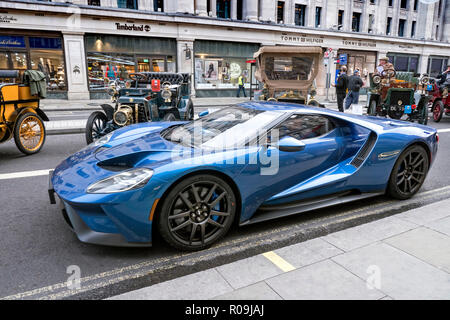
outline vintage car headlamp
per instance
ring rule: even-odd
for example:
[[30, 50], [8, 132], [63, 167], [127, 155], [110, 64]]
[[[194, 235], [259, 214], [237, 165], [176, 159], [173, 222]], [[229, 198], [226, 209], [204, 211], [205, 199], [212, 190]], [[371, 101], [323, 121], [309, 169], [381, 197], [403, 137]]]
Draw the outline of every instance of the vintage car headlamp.
[[128, 106], [121, 106], [114, 114], [113, 118], [115, 123], [120, 126], [124, 126], [128, 124], [127, 123], [131, 121], [133, 112], [132, 108]]
[[164, 88], [163, 89], [161, 93], [161, 97], [167, 102], [169, 101], [172, 95], [172, 93], [170, 89], [171, 88], [166, 87]]
[[123, 172], [102, 180], [90, 185], [87, 189], [88, 193], [104, 194], [115, 193], [137, 189], [145, 186], [152, 176], [153, 174], [153, 170], [146, 168], [139, 168], [137, 169], [131, 170]]
[[423, 85], [424, 85], [428, 84], [430, 80], [429, 77], [425, 76], [424, 76], [420, 79], [420, 83]]
[[374, 84], [378, 84], [381, 83], [381, 77], [377, 75], [375, 75], [372, 79]]

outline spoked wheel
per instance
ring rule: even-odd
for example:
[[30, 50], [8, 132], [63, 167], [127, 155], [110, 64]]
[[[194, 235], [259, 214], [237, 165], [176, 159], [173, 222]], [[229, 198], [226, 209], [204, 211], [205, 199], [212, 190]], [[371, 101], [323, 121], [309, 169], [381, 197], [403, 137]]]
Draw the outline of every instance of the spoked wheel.
[[402, 111], [393, 111], [389, 109], [388, 112], [389, 117], [393, 119], [397, 119], [397, 120], [401, 119], [404, 114], [404, 112]]
[[27, 155], [35, 154], [40, 151], [45, 141], [46, 133], [42, 118], [38, 115], [31, 112], [27, 112], [20, 116], [17, 120], [15, 124], [14, 131], [14, 138], [16, 145], [20, 151]]
[[435, 102], [433, 106], [433, 118], [434, 122], [439, 122], [442, 118], [444, 111], [444, 105], [442, 101], [440, 100], [439, 100]]
[[405, 150], [398, 159], [394, 167], [389, 181], [388, 192], [392, 197], [399, 199], [407, 199], [412, 197], [419, 190], [423, 183], [427, 174], [429, 167], [429, 159], [427, 153], [423, 147], [416, 145]]
[[85, 131], [86, 140], [87, 144], [90, 144], [96, 140], [102, 137], [102, 133], [108, 121], [106, 116], [103, 112], [99, 111], [96, 111], [92, 113], [88, 119], [86, 126], [86, 133]]
[[236, 202], [234, 192], [226, 182], [216, 176], [210, 175], [198, 175], [187, 179], [178, 184], [172, 189], [164, 200], [158, 222], [160, 234], [169, 244], [178, 249], [185, 250], [198, 250], [206, 248], [224, 236], [228, 231], [234, 219], [236, 208]]

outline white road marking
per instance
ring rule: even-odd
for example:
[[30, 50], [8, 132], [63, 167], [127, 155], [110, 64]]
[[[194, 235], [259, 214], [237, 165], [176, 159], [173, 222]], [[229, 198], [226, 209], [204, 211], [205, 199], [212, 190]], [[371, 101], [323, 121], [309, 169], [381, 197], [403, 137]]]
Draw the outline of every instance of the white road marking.
[[25, 171], [21, 172], [8, 173], [0, 174], [0, 180], [14, 179], [31, 177], [42, 176], [48, 175], [50, 170], [53, 170], [51, 169], [46, 169], [44, 170]]
[[446, 128], [448, 129], [438, 129], [437, 132], [439, 133], [443, 133], [450, 132], [450, 128]]

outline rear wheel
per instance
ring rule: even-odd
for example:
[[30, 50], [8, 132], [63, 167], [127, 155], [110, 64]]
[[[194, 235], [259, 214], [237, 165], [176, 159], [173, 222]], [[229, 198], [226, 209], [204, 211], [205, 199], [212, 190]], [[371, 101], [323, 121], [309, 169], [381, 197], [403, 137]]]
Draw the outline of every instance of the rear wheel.
[[176, 118], [174, 114], [170, 112], [168, 113], [166, 113], [163, 118], [163, 120], [168, 122], [175, 121], [176, 121]]
[[34, 113], [30, 112], [26, 112], [19, 117], [16, 122], [14, 128], [14, 137], [15, 143], [19, 150], [25, 154], [28, 155], [34, 154], [40, 151], [45, 142], [46, 134], [45, 127], [42, 118], [38, 115]]
[[444, 111], [444, 105], [442, 101], [440, 100], [439, 100], [434, 103], [432, 111], [433, 111], [433, 121], [435, 122], [439, 122], [442, 118]]
[[389, 181], [388, 188], [388, 194], [395, 198], [404, 200], [410, 198], [415, 194], [416, 194], [422, 185], [428, 172], [429, 166], [429, 160], [428, 155], [425, 149], [417, 144], [408, 148], [401, 154], [393, 168]]
[[185, 179], [173, 188], [165, 198], [158, 219], [158, 225], [159, 231], [164, 240], [177, 249], [194, 251], [203, 249], [211, 245], [216, 242], [226, 234], [231, 226], [234, 219], [236, 208], [236, 201], [234, 193], [231, 187], [222, 179], [213, 175], [199, 175]]
[[108, 122], [107, 117], [103, 112], [99, 111], [96, 111], [92, 113], [88, 119], [86, 126], [86, 130], [85, 135], [87, 144], [90, 144], [96, 140], [102, 137], [102, 133], [107, 123]]

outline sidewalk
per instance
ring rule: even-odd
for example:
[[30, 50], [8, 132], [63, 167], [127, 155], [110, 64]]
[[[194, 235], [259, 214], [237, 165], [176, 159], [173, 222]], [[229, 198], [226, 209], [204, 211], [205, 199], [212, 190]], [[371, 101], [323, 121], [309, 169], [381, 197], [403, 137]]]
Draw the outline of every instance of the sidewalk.
[[399, 214], [300, 243], [172, 280], [110, 298], [114, 300], [143, 299], [234, 299], [238, 300], [255, 299], [382, 299], [450, 299], [450, 200], [445, 200]]

